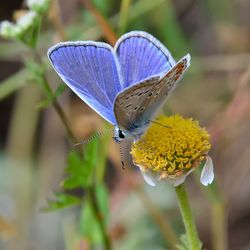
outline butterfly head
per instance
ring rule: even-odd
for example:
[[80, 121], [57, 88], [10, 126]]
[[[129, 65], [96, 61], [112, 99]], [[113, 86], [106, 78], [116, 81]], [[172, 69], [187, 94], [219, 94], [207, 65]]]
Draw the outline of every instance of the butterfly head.
[[117, 126], [115, 127], [114, 132], [114, 138], [113, 136], [114, 141], [119, 143], [125, 139], [131, 139], [135, 142], [136, 141], [141, 137], [144, 132], [146, 128], [146, 124], [145, 126], [137, 127], [129, 127], [129, 129], [128, 130], [124, 129], [121, 129]]
[[120, 129], [121, 128], [115, 127], [114, 134], [114, 138], [113, 136], [114, 141], [119, 143], [120, 142], [124, 140], [126, 137], [127, 139], [127, 133]]

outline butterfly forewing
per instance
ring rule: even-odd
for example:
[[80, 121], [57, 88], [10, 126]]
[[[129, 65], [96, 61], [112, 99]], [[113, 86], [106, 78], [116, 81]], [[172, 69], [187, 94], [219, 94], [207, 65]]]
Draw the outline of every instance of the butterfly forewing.
[[120, 38], [116, 44], [115, 49], [120, 61], [121, 67], [121, 71], [124, 79], [123, 86], [125, 88], [137, 83], [154, 75], [162, 74], [172, 68], [175, 64], [174, 60], [170, 53], [164, 45], [159, 41], [151, 35], [145, 32], [139, 31], [133, 31], [124, 35]]
[[49, 49], [48, 56], [54, 68], [63, 81], [84, 101], [93, 109], [107, 120], [113, 124], [116, 123], [112, 108], [116, 94], [122, 89], [120, 82], [119, 65], [112, 47], [107, 44], [98, 42], [93, 42], [70, 42], [60, 43]]
[[130, 130], [137, 127], [143, 128], [147, 126], [150, 120], [157, 110], [163, 103], [174, 89], [177, 83], [189, 65], [190, 63], [190, 57], [191, 56], [187, 55], [180, 60], [174, 67], [161, 77], [153, 77], [148, 79], [125, 90], [118, 94], [115, 101], [114, 107], [114, 111], [118, 126], [124, 129], [129, 132], [134, 132]]

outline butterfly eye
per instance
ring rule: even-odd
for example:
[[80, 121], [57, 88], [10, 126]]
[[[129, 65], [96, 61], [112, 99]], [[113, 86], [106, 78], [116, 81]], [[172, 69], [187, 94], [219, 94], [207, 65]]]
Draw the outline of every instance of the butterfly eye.
[[118, 131], [118, 135], [120, 139], [124, 139], [125, 138], [125, 134], [120, 130]]

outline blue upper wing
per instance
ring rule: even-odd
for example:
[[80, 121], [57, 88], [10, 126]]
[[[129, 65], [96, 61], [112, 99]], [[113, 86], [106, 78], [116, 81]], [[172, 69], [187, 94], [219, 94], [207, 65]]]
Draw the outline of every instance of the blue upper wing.
[[113, 111], [113, 104], [115, 97], [122, 87], [121, 87], [118, 61], [112, 47], [104, 43], [88, 41], [89, 42], [67, 42], [58, 44], [49, 49], [48, 56], [54, 68], [64, 82], [84, 101], [93, 109], [112, 124], [116, 124], [115, 117]]
[[119, 59], [121, 67], [121, 71], [123, 76], [123, 88], [128, 87], [145, 79], [151, 76], [161, 75], [169, 70], [176, 64], [173, 58], [170, 53], [165, 46], [161, 44], [158, 40], [151, 35], [145, 32], [141, 31], [134, 31], [127, 33], [120, 38], [116, 44], [115, 49]]

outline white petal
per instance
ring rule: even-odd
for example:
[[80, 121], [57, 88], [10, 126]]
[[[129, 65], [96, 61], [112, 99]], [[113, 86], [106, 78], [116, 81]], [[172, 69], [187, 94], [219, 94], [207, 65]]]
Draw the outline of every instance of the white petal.
[[179, 186], [180, 185], [185, 181], [186, 177], [186, 175], [184, 175], [178, 178], [173, 179], [169, 179], [169, 183], [170, 181], [174, 186], [175, 187]]
[[202, 170], [201, 174], [200, 181], [203, 185], [207, 186], [207, 185], [212, 183], [214, 179], [213, 162], [211, 157], [209, 156], [206, 157], [206, 162]]
[[192, 172], [193, 172], [194, 168], [193, 168], [189, 170], [186, 174], [181, 176], [181, 177], [173, 179], [169, 179], [169, 182], [173, 184], [174, 186], [175, 187], [176, 187], [183, 183], [188, 175]]
[[148, 184], [151, 186], [154, 186], [152, 187], [156, 186], [157, 178], [152, 174], [149, 172], [141, 171], [142, 175], [144, 179], [147, 183]]

